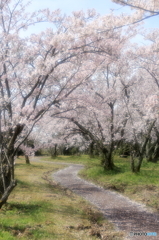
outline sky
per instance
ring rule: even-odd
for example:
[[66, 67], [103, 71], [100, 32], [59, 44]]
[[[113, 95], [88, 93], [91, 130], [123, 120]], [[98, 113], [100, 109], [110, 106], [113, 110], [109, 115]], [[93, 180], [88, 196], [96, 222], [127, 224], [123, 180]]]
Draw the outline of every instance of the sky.
[[[62, 13], [69, 15], [74, 11], [78, 11], [80, 10], [87, 11], [87, 9], [91, 9], [94, 8], [99, 14], [104, 15], [109, 14], [112, 9], [114, 9], [114, 14], [119, 14], [122, 12], [127, 13], [131, 13], [131, 11], [129, 7], [124, 7], [114, 3], [110, 0], [32, 0], [30, 5], [27, 10], [29, 11], [33, 11], [41, 9], [48, 8], [53, 11], [57, 9], [61, 9]], [[158, 28], [159, 24], [159, 17], [152, 17], [144, 22], [144, 26], [147, 28]], [[41, 26], [36, 26], [36, 31], [40, 31], [44, 29], [43, 28], [47, 27], [46, 25], [42, 25], [38, 24]]]
[[108, 0], [32, 0], [32, 7], [35, 8], [46, 8], [48, 7], [53, 10], [60, 8], [64, 14], [65, 13], [69, 14], [73, 11], [82, 10], [86, 10], [92, 8], [96, 9], [96, 11], [102, 14], [107, 14], [111, 8], [115, 7], [117, 5]]

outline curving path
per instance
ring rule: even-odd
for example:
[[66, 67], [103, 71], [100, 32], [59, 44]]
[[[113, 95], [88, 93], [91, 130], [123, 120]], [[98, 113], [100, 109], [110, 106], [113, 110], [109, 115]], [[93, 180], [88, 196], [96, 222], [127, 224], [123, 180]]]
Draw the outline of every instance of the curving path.
[[[78, 177], [78, 172], [85, 166], [76, 164], [69, 164], [69, 166], [64, 169], [60, 170], [53, 174], [55, 181], [79, 195], [93, 204], [103, 213], [105, 217], [113, 223], [119, 231], [120, 230], [125, 231], [127, 237], [124, 239], [154, 240], [159, 239], [159, 219], [159, 215], [154, 213], [149, 210], [147, 210], [145, 205], [139, 204], [115, 192], [109, 190], [105, 190], [102, 188], [84, 180]], [[130, 232], [156, 232], [158, 235], [156, 236], [130, 236]]]
[[[134, 202], [136, 201], [131, 201], [129, 198], [125, 197], [118, 193], [108, 190], [106, 190], [90, 182], [85, 181], [78, 176], [78, 172], [85, 166], [77, 164], [54, 162], [47, 162], [53, 164], [58, 164], [67, 165], [69, 166], [52, 174], [54, 179], [54, 180], [66, 188], [68, 188], [85, 199], [90, 202], [94, 205], [103, 213], [105, 217], [113, 223], [117, 230], [121, 230], [126, 232], [127, 237], [124, 239], [137, 240], [159, 240], [159, 214], [154, 213], [147, 209], [145, 205]], [[140, 232], [145, 233], [156, 232], [158, 236], [130, 236], [131, 231], [136, 233]], [[38, 157], [35, 157], [30, 160], [41, 162]], [[45, 163], [48, 161], [44, 161]]]

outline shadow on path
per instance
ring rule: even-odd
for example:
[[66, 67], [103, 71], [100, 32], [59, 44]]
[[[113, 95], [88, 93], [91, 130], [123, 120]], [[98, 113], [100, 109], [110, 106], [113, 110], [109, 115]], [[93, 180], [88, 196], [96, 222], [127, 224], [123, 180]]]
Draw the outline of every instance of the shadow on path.
[[[69, 166], [54, 173], [53, 176], [54, 180], [66, 188], [68, 188], [85, 199], [90, 202], [94, 205], [103, 213], [105, 217], [113, 223], [119, 231], [120, 230], [125, 231], [126, 235], [127, 235], [126, 239], [139, 240], [159, 240], [159, 215], [148, 210], [145, 205], [130, 200], [129, 198], [125, 197], [118, 193], [108, 190], [106, 190], [90, 182], [88, 182], [78, 177], [78, 172], [85, 166], [77, 164], [53, 162], [47, 162], [53, 164], [61, 164]], [[141, 232], [143, 233], [156, 232], [158, 236], [130, 236], [130, 232], [134, 232], [137, 233]], [[43, 162], [36, 159], [31, 159], [36, 161]]]
[[[159, 220], [159, 215], [151, 212], [147, 210], [145, 205], [134, 202], [136, 201], [131, 201], [129, 198], [125, 197], [118, 193], [108, 190], [102, 188], [84, 180], [78, 177], [78, 172], [84, 167], [81, 165], [76, 165], [74, 164], [53, 174], [54, 179], [63, 186], [70, 189], [74, 192], [87, 200], [96, 206], [104, 215], [108, 219], [116, 226], [118, 230], [126, 231], [127, 239], [151, 240], [155, 239], [155, 240], [159, 239]], [[153, 237], [154, 236], [135, 236], [129, 237], [130, 232], [154, 232], [158, 233], [158, 235]]]

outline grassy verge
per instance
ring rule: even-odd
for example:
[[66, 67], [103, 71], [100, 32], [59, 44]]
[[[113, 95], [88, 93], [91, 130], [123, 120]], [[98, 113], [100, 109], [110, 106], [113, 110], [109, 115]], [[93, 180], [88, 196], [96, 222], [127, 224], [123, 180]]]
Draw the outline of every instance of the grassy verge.
[[109, 240], [117, 240], [122, 239], [123, 234], [115, 231], [110, 223], [104, 219], [99, 212], [85, 201], [68, 190], [62, 188], [52, 181], [51, 173], [64, 166], [56, 164], [52, 165], [48, 163], [42, 163], [34, 162], [30, 165], [26, 165], [21, 159], [16, 162], [16, 178], [18, 181], [18, 185], [12, 193], [6, 205], [0, 210], [0, 240], [15, 240], [20, 239], [25, 240], [29, 239], [34, 240], [51, 240], [55, 239], [66, 240], [93, 240], [101, 238]]
[[130, 170], [130, 166], [129, 159], [117, 157], [115, 157], [115, 165], [119, 168], [113, 171], [106, 171], [100, 166], [99, 159], [94, 166], [90, 167], [90, 163], [81, 173], [82, 176], [102, 186], [107, 189], [111, 189], [112, 190], [117, 191], [132, 199], [145, 204], [153, 209], [159, 212], [159, 180], [158, 182], [159, 174], [159, 163], [148, 163], [144, 160], [140, 173], [132, 173]]
[[[143, 203], [150, 207], [155, 211], [159, 212], [159, 180], [158, 182], [159, 176], [159, 163], [153, 163], [144, 161], [142, 165], [141, 172], [136, 174], [130, 171], [130, 164], [128, 158], [122, 158], [115, 156], [115, 161], [114, 159], [115, 164], [118, 168], [113, 171], [105, 171], [100, 164], [100, 160], [98, 158], [94, 158], [90, 159], [89, 156], [62, 156], [58, 157], [55, 161], [61, 161], [77, 163], [81, 163], [85, 165], [85, 169], [81, 171], [80, 175], [86, 179], [93, 181], [93, 182], [102, 186], [107, 189], [110, 189], [114, 191], [117, 191], [128, 197], [141, 203]], [[48, 157], [46, 157], [47, 160], [52, 160]]]

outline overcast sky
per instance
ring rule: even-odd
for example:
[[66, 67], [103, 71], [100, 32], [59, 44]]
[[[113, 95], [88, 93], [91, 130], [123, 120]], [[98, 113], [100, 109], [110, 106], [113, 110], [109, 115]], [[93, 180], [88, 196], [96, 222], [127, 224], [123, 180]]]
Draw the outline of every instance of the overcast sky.
[[[121, 12], [130, 13], [131, 11], [129, 7], [123, 7], [119, 5], [114, 3], [110, 0], [32, 0], [30, 5], [27, 10], [29, 11], [33, 11], [41, 9], [48, 8], [53, 11], [57, 9], [61, 9], [62, 13], [69, 15], [74, 11], [82, 10], [86, 11], [87, 9], [91, 9], [93, 8], [99, 13], [102, 15], [108, 14], [113, 8], [114, 10], [114, 14], [120, 14]], [[152, 18], [145, 21], [145, 27], [150, 28], [158, 28], [159, 18], [159, 17], [152, 17]], [[40, 24], [36, 27], [36, 31], [38, 31], [42, 30], [46, 27], [48, 26], [44, 25], [39, 26]]]

